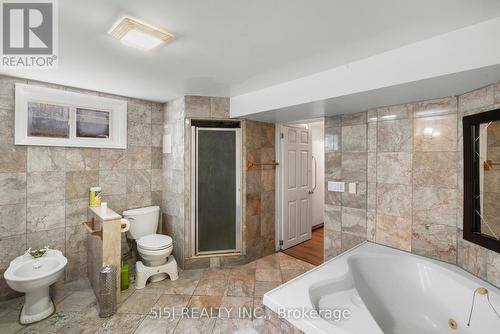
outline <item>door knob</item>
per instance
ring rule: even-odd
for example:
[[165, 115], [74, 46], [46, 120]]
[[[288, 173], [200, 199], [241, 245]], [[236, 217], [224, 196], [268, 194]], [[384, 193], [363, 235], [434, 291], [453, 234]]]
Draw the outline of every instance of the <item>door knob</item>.
[[314, 191], [313, 190], [309, 190], [308, 193], [309, 194], [314, 194]]

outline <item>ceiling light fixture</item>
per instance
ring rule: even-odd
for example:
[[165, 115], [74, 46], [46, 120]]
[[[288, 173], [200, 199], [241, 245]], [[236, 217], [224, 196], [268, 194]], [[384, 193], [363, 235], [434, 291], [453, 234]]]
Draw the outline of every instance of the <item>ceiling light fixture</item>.
[[173, 35], [170, 33], [130, 17], [126, 16], [117, 21], [113, 26], [108, 33], [117, 40], [126, 45], [137, 48], [141, 50], [148, 51], [157, 47], [173, 38]]

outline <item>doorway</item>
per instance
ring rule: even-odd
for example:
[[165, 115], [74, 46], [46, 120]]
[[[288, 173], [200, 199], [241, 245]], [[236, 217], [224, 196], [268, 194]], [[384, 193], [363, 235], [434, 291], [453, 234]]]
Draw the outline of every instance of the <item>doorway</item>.
[[279, 174], [277, 180], [277, 218], [278, 226], [277, 231], [279, 243], [277, 248], [289, 255], [311, 263], [317, 265], [323, 262], [323, 223], [324, 201], [324, 122], [322, 119], [290, 124], [282, 124], [278, 126], [277, 145], [277, 156], [280, 162]]

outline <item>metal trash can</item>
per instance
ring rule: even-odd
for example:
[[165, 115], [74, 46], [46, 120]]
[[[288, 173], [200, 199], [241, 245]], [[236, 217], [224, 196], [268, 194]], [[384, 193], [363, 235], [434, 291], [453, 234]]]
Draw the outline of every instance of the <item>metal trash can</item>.
[[109, 317], [116, 313], [117, 307], [116, 284], [116, 268], [110, 265], [106, 265], [101, 269], [99, 277], [100, 288], [99, 299], [99, 316], [103, 318]]

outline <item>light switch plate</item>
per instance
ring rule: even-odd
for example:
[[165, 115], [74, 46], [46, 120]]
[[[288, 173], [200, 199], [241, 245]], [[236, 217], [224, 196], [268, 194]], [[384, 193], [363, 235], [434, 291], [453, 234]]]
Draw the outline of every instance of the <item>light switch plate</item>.
[[328, 191], [335, 192], [345, 192], [345, 183], [343, 182], [328, 181]]
[[348, 190], [350, 194], [356, 194], [357, 190], [357, 184], [353, 182], [350, 182], [349, 184], [349, 188]]
[[172, 153], [172, 139], [170, 134], [164, 134], [163, 137], [163, 141], [162, 145], [163, 151], [164, 154], [168, 154]]

